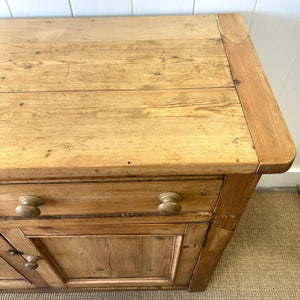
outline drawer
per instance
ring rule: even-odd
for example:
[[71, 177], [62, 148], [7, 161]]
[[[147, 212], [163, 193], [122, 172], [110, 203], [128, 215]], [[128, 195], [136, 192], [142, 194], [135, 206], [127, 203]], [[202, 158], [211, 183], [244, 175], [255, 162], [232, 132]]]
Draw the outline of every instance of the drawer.
[[181, 200], [177, 202], [181, 207], [181, 213], [202, 211], [211, 212], [215, 206], [222, 184], [222, 180], [186, 180], [182, 181], [153, 181], [119, 182], [101, 182], [79, 183], [54, 183], [32, 184], [22, 184], [0, 185], [0, 202], [1, 200], [0, 213], [1, 216], [17, 216], [15, 209], [20, 204], [18, 200], [20, 196], [33, 195], [42, 199], [44, 203], [39, 207], [41, 211], [41, 216], [93, 215], [136, 214], [158, 214], [158, 205], [160, 205], [158, 198], [160, 194], [168, 192], [176, 192], [181, 196]]

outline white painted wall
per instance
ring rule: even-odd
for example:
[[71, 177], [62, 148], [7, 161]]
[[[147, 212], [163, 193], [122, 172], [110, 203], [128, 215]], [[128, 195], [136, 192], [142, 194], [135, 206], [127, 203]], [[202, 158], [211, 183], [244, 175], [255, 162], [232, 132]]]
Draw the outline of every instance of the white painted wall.
[[0, 18], [39, 17], [109, 16], [159, 15], [178, 14], [201, 14], [239, 12], [242, 14], [262, 64], [294, 140], [299, 153], [291, 170], [284, 174], [263, 176], [259, 184], [263, 186], [291, 186], [300, 185], [300, 122], [299, 118], [300, 112], [300, 0], [181, 0], [80, 0], [0, 0]]

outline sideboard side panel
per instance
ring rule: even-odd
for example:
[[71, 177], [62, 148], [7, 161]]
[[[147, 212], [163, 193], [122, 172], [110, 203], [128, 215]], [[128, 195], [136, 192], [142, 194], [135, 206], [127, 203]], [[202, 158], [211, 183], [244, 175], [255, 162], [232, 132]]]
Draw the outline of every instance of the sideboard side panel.
[[237, 225], [249, 199], [253, 192], [260, 178], [260, 174], [233, 174], [226, 176], [223, 188], [213, 216], [212, 222], [210, 226], [205, 244], [201, 252], [190, 282], [189, 289], [191, 291], [204, 291], [215, 268]]

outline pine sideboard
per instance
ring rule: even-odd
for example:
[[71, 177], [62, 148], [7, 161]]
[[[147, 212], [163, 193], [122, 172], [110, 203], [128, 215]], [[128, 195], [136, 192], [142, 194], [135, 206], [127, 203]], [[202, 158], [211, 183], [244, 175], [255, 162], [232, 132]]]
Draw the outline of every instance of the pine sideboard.
[[0, 205], [0, 291], [55, 291], [137, 289], [186, 289], [190, 291], [203, 291], [233, 233], [261, 174], [286, 172], [295, 158], [295, 147], [259, 61], [241, 16], [237, 14], [222, 15], [145, 17], [28, 19], [0, 20]]

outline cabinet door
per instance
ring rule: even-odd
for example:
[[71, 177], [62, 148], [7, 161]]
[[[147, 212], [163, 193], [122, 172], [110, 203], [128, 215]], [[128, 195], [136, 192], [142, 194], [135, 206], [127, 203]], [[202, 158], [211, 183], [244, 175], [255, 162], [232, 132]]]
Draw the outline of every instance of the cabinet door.
[[24, 252], [41, 258], [38, 262], [39, 266], [36, 270], [50, 286], [61, 288], [90, 288], [145, 287], [168, 287], [172, 286], [183, 287], [187, 286], [201, 249], [201, 245], [208, 227], [208, 223], [193, 223], [189, 224], [135, 224], [119, 225], [67, 226], [69, 225], [48, 227], [25, 227], [6, 230], [5, 237]]
[[28, 289], [40, 287], [46, 287], [48, 286], [42, 278], [35, 272], [26, 269], [25, 266], [26, 261], [19, 252], [15, 249], [0, 236], [0, 289]]

